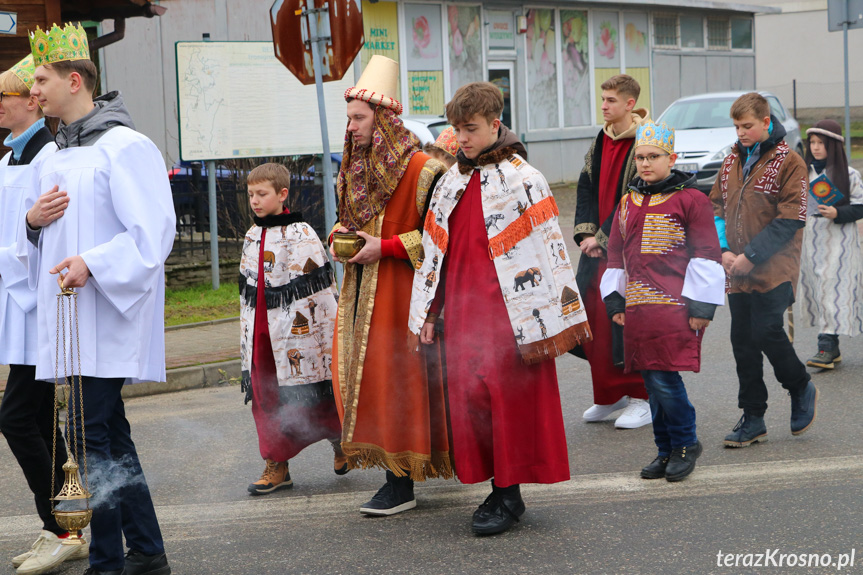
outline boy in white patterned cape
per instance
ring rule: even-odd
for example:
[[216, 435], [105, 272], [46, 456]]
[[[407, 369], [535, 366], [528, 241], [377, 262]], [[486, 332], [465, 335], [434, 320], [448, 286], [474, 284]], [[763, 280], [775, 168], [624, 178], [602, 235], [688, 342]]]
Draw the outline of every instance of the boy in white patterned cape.
[[247, 178], [249, 202], [255, 214], [254, 224], [246, 234], [240, 267], [242, 387], [252, 408], [258, 434], [260, 452], [266, 463], [262, 477], [247, 487], [251, 495], [260, 495], [293, 485], [287, 462], [306, 447], [323, 439], [331, 440], [335, 453], [334, 471], [340, 476], [348, 472], [347, 461], [340, 449], [341, 426], [334, 400], [331, 368], [334, 321], [337, 307], [337, 293], [326, 251], [313, 229], [298, 212], [291, 213], [283, 207], [289, 192], [290, 174], [286, 167], [271, 162], [254, 168]]
[[524, 146], [498, 119], [504, 106], [500, 90], [487, 81], [462, 86], [447, 107], [447, 115], [458, 136], [458, 161], [437, 184], [425, 222], [423, 239], [424, 259], [417, 269], [412, 291], [409, 346], [433, 343], [435, 320], [445, 305], [444, 326], [447, 342], [446, 372], [455, 464], [460, 481], [473, 484], [493, 478], [491, 494], [473, 515], [473, 531], [480, 536], [501, 533], [517, 523], [525, 508], [518, 486], [522, 483], [551, 483], [569, 480], [570, 474], [554, 358], [590, 338], [590, 331], [557, 221], [558, 209], [544, 176], [526, 162]]

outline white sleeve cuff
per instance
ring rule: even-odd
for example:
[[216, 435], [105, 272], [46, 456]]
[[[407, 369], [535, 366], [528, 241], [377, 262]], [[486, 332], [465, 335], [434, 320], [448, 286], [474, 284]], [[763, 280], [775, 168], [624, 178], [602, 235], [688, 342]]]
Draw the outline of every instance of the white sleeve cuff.
[[719, 305], [725, 305], [725, 288], [726, 274], [720, 263], [711, 260], [700, 258], [692, 258], [687, 267], [682, 292], [682, 296], [694, 301]]
[[601, 279], [600, 288], [601, 296], [603, 299], [615, 291], [619, 293], [622, 297], [626, 298], [626, 274], [624, 269], [618, 268], [607, 268]]

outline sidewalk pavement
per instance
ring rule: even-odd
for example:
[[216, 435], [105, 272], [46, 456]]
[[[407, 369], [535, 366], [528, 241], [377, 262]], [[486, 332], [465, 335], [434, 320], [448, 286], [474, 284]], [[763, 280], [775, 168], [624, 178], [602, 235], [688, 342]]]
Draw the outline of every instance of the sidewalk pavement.
[[[215, 386], [227, 378], [236, 378], [240, 376], [240, 343], [239, 318], [226, 319], [166, 328], [165, 334], [167, 382], [148, 382], [124, 386], [123, 397], [135, 397], [198, 388]], [[5, 389], [8, 367], [2, 366], [0, 370], [0, 394]], [[220, 370], [224, 371], [225, 375], [220, 374]]]

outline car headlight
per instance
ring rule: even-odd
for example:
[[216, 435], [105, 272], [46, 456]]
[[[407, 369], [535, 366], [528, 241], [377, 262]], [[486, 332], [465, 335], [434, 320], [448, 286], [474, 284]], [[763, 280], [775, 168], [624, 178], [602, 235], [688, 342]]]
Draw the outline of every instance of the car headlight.
[[732, 148], [731, 144], [718, 152], [711, 158], [711, 161], [723, 160], [727, 156], [731, 153]]

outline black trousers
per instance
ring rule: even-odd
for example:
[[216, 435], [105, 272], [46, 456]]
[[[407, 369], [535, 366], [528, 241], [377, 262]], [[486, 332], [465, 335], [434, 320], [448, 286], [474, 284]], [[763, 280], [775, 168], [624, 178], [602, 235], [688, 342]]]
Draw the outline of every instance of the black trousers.
[[811, 379], [805, 367], [798, 357], [785, 331], [783, 313], [794, 300], [791, 282], [785, 282], [767, 293], [735, 293], [728, 296], [731, 315], [731, 341], [739, 382], [738, 406], [755, 416], [762, 416], [767, 408], [768, 391], [763, 378], [763, 355], [766, 355], [773, 368], [776, 378], [785, 389], [792, 393], [800, 392]]
[[[58, 535], [66, 533], [64, 529], [60, 528], [51, 512], [51, 496], [52, 446], [54, 434], [54, 383], [35, 380], [35, 366], [11, 365], [9, 375], [0, 409], [0, 428], [13, 454], [16, 458], [34, 495], [37, 511], [43, 523], [43, 528]], [[64, 482], [63, 466], [67, 457], [65, 444], [61, 432], [57, 428], [56, 463], [55, 468], [54, 491], [58, 493]]]
[[[163, 541], [149, 489], [141, 467], [121, 395], [124, 378], [99, 378], [84, 376], [82, 380], [83, 392], [83, 409], [89, 482], [93, 497], [90, 502], [93, 512], [91, 523], [90, 566], [98, 571], [122, 570], [124, 566], [124, 540], [129, 549], [151, 555], [164, 553]], [[70, 401], [77, 407], [79, 399], [77, 377], [72, 384], [73, 397]], [[84, 449], [81, 435], [72, 438], [72, 433], [67, 427], [71, 442], [77, 443], [80, 454]]]

